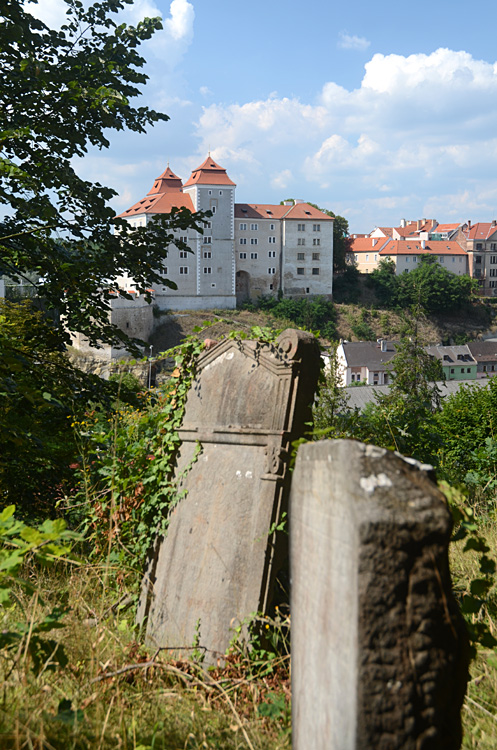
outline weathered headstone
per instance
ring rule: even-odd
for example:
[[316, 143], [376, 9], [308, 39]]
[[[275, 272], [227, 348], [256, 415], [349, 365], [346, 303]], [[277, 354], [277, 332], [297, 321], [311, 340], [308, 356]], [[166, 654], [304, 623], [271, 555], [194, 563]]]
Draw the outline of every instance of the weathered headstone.
[[[312, 334], [288, 329], [280, 335], [275, 346], [253, 341], [225, 341], [204, 352], [198, 363], [197, 375], [188, 395], [183, 426], [180, 432], [182, 444], [178, 465], [178, 477], [187, 468], [182, 483], [186, 493], [172, 513], [166, 537], [158, 545], [152, 582], [146, 637], [148, 642], [157, 646], [175, 648], [188, 647], [199, 640], [207, 650], [206, 663], [212, 663], [227, 650], [235, 628], [257, 611], [266, 611], [270, 603], [275, 576], [288, 553], [287, 536], [270, 531], [288, 506], [289, 478], [287, 470], [292, 441], [302, 435], [308, 422], [320, 364], [318, 344]], [[147, 592], [146, 583], [142, 595], [142, 615]], [[194, 457], [198, 443], [201, 447], [200, 456]]]
[[455, 750], [461, 743], [460, 711], [467, 682], [468, 642], [464, 624], [452, 594], [447, 553], [452, 524], [449, 510], [427, 471], [393, 453], [354, 441], [336, 440], [303, 445], [299, 450], [293, 478], [290, 507], [291, 519], [292, 702], [293, 750]]

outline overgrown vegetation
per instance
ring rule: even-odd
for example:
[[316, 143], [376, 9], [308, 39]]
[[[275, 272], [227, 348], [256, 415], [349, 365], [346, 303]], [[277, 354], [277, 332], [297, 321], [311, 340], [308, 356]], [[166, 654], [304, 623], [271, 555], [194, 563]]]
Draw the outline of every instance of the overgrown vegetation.
[[308, 298], [289, 298], [269, 296], [261, 296], [256, 300], [245, 304], [245, 308], [251, 310], [260, 310], [279, 320], [286, 320], [298, 326], [314, 332], [330, 340], [336, 338], [336, 309], [332, 302], [322, 297]]

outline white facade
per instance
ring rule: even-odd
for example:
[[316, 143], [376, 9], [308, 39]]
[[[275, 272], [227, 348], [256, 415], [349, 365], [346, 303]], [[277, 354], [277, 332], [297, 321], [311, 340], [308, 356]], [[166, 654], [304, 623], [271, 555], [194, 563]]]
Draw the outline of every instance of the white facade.
[[[120, 215], [133, 226], [143, 226], [155, 215], [169, 212], [173, 206], [183, 206], [192, 211], [209, 211], [213, 214], [206, 223], [203, 236], [191, 230], [180, 238], [187, 243], [192, 253], [169, 246], [164, 263], [164, 275], [178, 286], [175, 291], [165, 287], [155, 289], [156, 304], [163, 310], [234, 308], [237, 302], [262, 295], [282, 292], [286, 295], [320, 295], [331, 297], [333, 276], [333, 219], [312, 206], [301, 201], [278, 205], [235, 204], [235, 185], [223, 169], [209, 157], [192, 174], [185, 184], [168, 168], [155, 182], [148, 196]], [[125, 288], [132, 287], [132, 279], [118, 279]]]

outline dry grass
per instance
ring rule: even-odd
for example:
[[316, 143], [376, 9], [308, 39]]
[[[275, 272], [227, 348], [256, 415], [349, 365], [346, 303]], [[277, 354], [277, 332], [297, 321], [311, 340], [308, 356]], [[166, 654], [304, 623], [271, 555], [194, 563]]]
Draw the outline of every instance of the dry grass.
[[69, 660], [67, 667], [52, 670], [48, 661], [37, 676], [23, 649], [0, 657], [0, 748], [32, 748], [38, 750], [79, 750], [83, 748], [137, 750], [179, 750], [199, 748], [218, 748], [222, 750], [283, 750], [290, 747], [287, 716], [262, 717], [258, 707], [280, 689], [278, 685], [247, 671], [247, 664], [235, 659], [228, 669], [211, 674], [187, 658], [174, 660], [163, 652], [150, 654], [138, 642], [128, 597], [137, 581], [132, 575], [118, 587], [111, 585], [115, 578], [114, 572], [89, 566], [72, 571], [60, 571], [33, 577], [44, 599], [44, 607], [34, 598], [21, 600], [24, 613], [19, 606], [8, 614], [8, 622], [0, 622], [2, 629], [20, 618], [35, 619], [56, 602], [66, 600], [70, 610], [65, 617], [65, 628], [55, 632], [65, 648]]

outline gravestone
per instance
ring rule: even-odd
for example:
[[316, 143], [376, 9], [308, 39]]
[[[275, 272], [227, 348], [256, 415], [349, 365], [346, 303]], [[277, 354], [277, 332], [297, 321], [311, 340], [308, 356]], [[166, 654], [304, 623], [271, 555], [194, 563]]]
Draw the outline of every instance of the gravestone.
[[468, 664], [468, 640], [463, 621], [452, 594], [447, 552], [452, 526], [450, 512], [426, 468], [385, 450], [346, 439], [307, 444], [300, 447], [293, 477], [290, 507], [291, 515], [292, 704], [293, 750], [455, 750], [461, 743], [460, 711], [466, 687]]
[[319, 346], [312, 334], [288, 329], [280, 335], [275, 346], [255, 341], [225, 341], [205, 351], [199, 359], [197, 373], [187, 398], [184, 422], [180, 432], [181, 446], [177, 469], [185, 494], [172, 512], [166, 537], [158, 543], [152, 567], [142, 589], [140, 616], [144, 616], [149, 606], [146, 636], [147, 643], [158, 647], [185, 648], [197, 642], [207, 650], [205, 664], [213, 663], [225, 653], [236, 628], [257, 611], [266, 611], [270, 605], [276, 574], [288, 559], [288, 536], [273, 531], [288, 506], [289, 486], [288, 466], [292, 442], [302, 435], [310, 418], [310, 411], [320, 367]]

